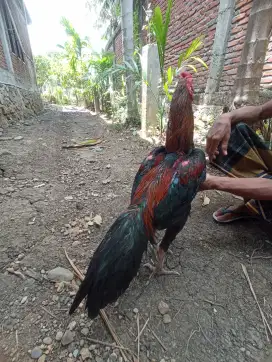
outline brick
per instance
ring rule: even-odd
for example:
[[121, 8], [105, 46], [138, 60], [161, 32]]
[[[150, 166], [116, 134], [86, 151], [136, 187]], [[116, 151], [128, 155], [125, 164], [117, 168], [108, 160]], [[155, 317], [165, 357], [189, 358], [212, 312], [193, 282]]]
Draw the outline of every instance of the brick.
[[264, 72], [263, 73], [263, 77], [267, 77], [268, 76], [272, 77], [272, 70], [268, 70]]
[[266, 77], [262, 78], [262, 83], [267, 84], [271, 84], [271, 88], [272, 86], [272, 76], [268, 77]]
[[242, 1], [238, 1], [236, 7], [236, 9], [239, 9], [243, 7], [248, 5], [252, 6], [252, 0], [240, 0]]
[[236, 75], [237, 71], [237, 68], [236, 68], [234, 69], [233, 69], [226, 71], [227, 75]]
[[233, 40], [228, 43], [228, 47], [230, 47], [230, 48], [235, 46], [241, 43], [240, 39], [235, 39], [237, 40]]
[[272, 63], [266, 63], [263, 68], [263, 71], [269, 71], [267, 70], [271, 71], [270, 70], [272, 71]]

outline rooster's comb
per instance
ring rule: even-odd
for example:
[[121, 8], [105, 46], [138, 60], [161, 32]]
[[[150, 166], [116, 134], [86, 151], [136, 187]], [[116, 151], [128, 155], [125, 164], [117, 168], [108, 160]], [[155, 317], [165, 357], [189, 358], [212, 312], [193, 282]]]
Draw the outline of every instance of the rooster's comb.
[[188, 72], [184, 71], [185, 72], [181, 72], [180, 76], [186, 79], [187, 78], [192, 79], [192, 75]]

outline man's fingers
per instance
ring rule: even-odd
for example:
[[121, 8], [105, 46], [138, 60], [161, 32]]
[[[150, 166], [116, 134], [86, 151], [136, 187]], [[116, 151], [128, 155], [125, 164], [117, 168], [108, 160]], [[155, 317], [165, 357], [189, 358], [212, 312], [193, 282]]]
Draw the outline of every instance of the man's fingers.
[[223, 155], [226, 156], [227, 154], [228, 143], [229, 139], [229, 135], [227, 135], [223, 138], [222, 142], [221, 147]]
[[218, 149], [219, 141], [214, 139], [213, 139], [210, 145], [210, 147], [208, 153], [211, 159], [212, 158], [213, 160], [213, 157]]

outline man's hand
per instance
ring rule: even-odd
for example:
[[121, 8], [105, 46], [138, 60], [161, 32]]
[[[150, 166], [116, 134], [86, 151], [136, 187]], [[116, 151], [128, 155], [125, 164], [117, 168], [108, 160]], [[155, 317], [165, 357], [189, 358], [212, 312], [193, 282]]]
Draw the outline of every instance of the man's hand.
[[223, 154], [223, 155], [227, 155], [227, 149], [231, 131], [231, 118], [230, 113], [225, 113], [220, 116], [219, 119], [215, 122], [211, 128], [208, 133], [207, 138], [206, 150], [209, 156], [210, 161], [211, 161], [216, 158], [216, 157], [219, 153], [219, 146], [221, 143], [221, 147]]

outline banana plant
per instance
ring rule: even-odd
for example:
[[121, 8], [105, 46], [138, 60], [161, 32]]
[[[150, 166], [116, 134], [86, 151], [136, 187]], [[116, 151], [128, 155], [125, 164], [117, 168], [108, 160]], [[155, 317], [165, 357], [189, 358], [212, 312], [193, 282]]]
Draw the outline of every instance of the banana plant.
[[195, 72], [197, 72], [195, 65], [191, 63], [198, 62], [207, 69], [207, 64], [199, 57], [194, 55], [197, 50], [202, 46], [202, 38], [201, 36], [193, 40], [190, 46], [183, 52], [179, 55], [178, 61], [177, 68], [173, 68], [170, 66], [165, 72], [165, 54], [167, 41], [167, 37], [170, 23], [171, 19], [171, 13], [173, 5], [173, 0], [168, 0], [165, 16], [164, 20], [160, 6], [155, 7], [154, 12], [149, 25], [151, 32], [155, 39], [157, 44], [160, 66], [160, 70], [163, 88], [166, 95], [169, 101], [171, 101], [171, 95], [169, 89], [173, 82], [175, 75], [183, 68], [187, 67], [191, 69]]

